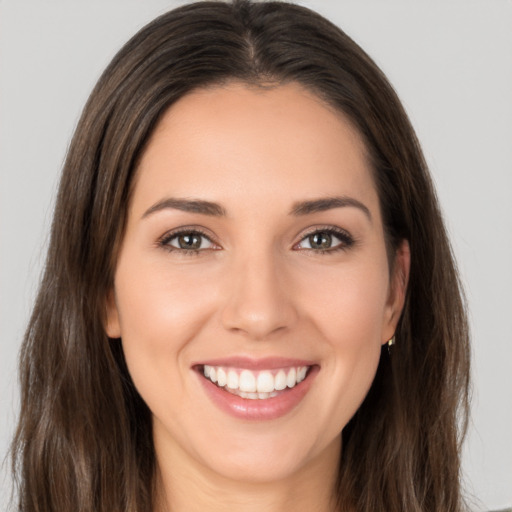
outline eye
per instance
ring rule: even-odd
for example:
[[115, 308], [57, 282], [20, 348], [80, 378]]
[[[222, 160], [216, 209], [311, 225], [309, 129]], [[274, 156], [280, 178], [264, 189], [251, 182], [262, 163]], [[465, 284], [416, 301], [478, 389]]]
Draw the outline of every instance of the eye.
[[160, 241], [159, 244], [169, 250], [174, 251], [182, 251], [185, 253], [196, 253], [200, 251], [211, 249], [217, 249], [218, 247], [207, 235], [195, 230], [189, 230], [185, 231], [176, 232], [165, 235]]
[[330, 228], [328, 229], [318, 229], [310, 233], [301, 240], [295, 247], [297, 249], [309, 250], [319, 252], [332, 252], [349, 248], [354, 244], [354, 240], [346, 231], [337, 229]]

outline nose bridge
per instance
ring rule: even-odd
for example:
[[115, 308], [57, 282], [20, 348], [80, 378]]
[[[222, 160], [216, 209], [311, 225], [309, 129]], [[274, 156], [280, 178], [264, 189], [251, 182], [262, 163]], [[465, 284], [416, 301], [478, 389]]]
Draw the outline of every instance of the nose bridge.
[[273, 333], [290, 327], [296, 318], [296, 312], [291, 297], [287, 274], [283, 266], [283, 261], [276, 252], [269, 247], [257, 249], [253, 247], [246, 251], [238, 253], [233, 259], [231, 267], [230, 288], [222, 315], [222, 321], [225, 328], [229, 330], [243, 333], [253, 339], [264, 339]]

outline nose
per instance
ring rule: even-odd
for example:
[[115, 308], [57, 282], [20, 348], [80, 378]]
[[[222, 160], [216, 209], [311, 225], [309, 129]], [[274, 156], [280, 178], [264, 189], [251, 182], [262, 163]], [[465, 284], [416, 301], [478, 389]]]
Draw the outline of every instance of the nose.
[[283, 332], [291, 328], [297, 320], [298, 316], [293, 299], [293, 283], [273, 257], [269, 255], [264, 257], [255, 257], [242, 259], [231, 270], [230, 285], [222, 315], [222, 322], [225, 329], [242, 334], [253, 340], [264, 340], [268, 339], [278, 332]]

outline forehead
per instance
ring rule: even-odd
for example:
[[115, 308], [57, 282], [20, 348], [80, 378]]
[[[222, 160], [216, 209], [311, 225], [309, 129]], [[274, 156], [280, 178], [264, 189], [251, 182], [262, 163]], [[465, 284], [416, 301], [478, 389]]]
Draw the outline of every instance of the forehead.
[[235, 82], [226, 85], [197, 90], [181, 98], [163, 116], [151, 137], [140, 161], [135, 188], [135, 201], [146, 203], [159, 190], [163, 193], [187, 197], [200, 197], [220, 202], [233, 200], [237, 195], [261, 201], [276, 197], [291, 201], [302, 200], [306, 197], [349, 194], [357, 195], [359, 200], [376, 201], [376, 196], [372, 175], [362, 139], [357, 131], [347, 119], [299, 84], [291, 83], [270, 88], [251, 87], [245, 84]]

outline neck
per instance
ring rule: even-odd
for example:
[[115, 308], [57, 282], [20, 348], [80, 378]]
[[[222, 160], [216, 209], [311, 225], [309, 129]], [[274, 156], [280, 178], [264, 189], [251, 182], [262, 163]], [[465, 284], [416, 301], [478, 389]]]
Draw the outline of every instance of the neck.
[[276, 481], [262, 481], [254, 482], [242, 477], [236, 480], [222, 476], [203, 466], [198, 461], [182, 455], [173, 458], [171, 452], [162, 453], [156, 445], [158, 469], [155, 512], [213, 512], [229, 510], [233, 512], [288, 512], [292, 510], [296, 512], [333, 512], [337, 509], [335, 503], [337, 472], [340, 450], [340, 440], [336, 440], [336, 446], [330, 445], [318, 456], [292, 474]]

